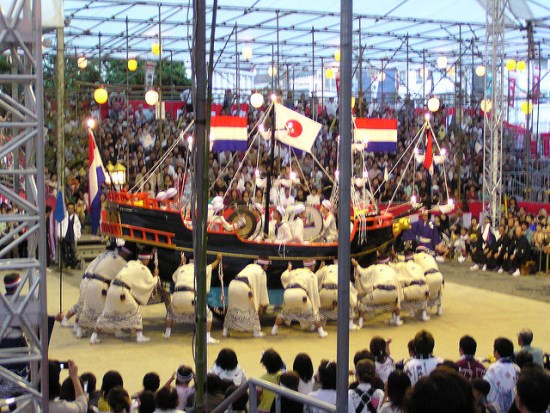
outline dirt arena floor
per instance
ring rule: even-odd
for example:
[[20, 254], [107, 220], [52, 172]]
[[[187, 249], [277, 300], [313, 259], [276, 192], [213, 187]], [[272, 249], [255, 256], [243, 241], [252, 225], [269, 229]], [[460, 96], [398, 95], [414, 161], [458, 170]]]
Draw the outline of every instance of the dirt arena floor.
[[[371, 337], [378, 335], [392, 339], [391, 349], [393, 359], [400, 360], [407, 355], [407, 343], [418, 330], [425, 328], [432, 332], [436, 341], [434, 354], [453, 360], [458, 359], [458, 341], [462, 335], [469, 334], [476, 338], [478, 345], [477, 357], [484, 358], [491, 354], [494, 338], [505, 335], [516, 343], [517, 331], [526, 326], [534, 331], [534, 345], [550, 353], [550, 275], [511, 277], [510, 275], [468, 270], [471, 264], [446, 263], [440, 267], [446, 279], [443, 301], [444, 315], [437, 316], [431, 310], [431, 320], [424, 322], [406, 317], [401, 327], [388, 326], [389, 315], [381, 315], [367, 320], [362, 330], [350, 332], [350, 363], [355, 352], [368, 347]], [[143, 374], [155, 370], [165, 382], [181, 363], [193, 366], [193, 327], [176, 325], [169, 340], [163, 340], [165, 308], [161, 304], [143, 307], [144, 333], [152, 339], [149, 343], [137, 344], [134, 337], [125, 340], [103, 335], [100, 345], [90, 345], [87, 338], [78, 340], [71, 333], [72, 329], [55, 326], [50, 346], [50, 359], [74, 359], [78, 365], [80, 372], [91, 371], [97, 376], [99, 387], [104, 372], [113, 369], [120, 371], [124, 379], [126, 388], [132, 393], [140, 390]], [[326, 326], [329, 336], [322, 340], [317, 334], [303, 331], [296, 325], [280, 328], [278, 337], [268, 335], [274, 320], [270, 315], [262, 323], [266, 338], [254, 339], [247, 335], [238, 335], [225, 339], [221, 338], [222, 323], [215, 319], [212, 335], [221, 340], [220, 344], [208, 346], [208, 366], [211, 366], [219, 350], [226, 346], [235, 350], [247, 376], [260, 376], [264, 371], [259, 361], [264, 349], [273, 348], [279, 352], [289, 368], [298, 352], [308, 352], [316, 366], [323, 358], [335, 360], [337, 330], [334, 324]], [[77, 299], [81, 271], [74, 270], [63, 274], [63, 310], [68, 309]], [[48, 305], [49, 315], [59, 312], [59, 274], [51, 271], [48, 276]]]

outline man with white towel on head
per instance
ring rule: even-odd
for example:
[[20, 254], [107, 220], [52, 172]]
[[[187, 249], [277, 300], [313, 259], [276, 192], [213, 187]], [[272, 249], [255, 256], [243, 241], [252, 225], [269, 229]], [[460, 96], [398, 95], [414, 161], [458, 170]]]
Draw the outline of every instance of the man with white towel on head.
[[[187, 260], [183, 255], [180, 267], [174, 273], [172, 277], [175, 287], [171, 299], [171, 306], [169, 306], [166, 321], [166, 329], [163, 338], [169, 340], [174, 323], [195, 324], [196, 283], [195, 278], [194, 263], [192, 259]], [[212, 318], [213, 318], [212, 312], [207, 306], [206, 310], [207, 344], [216, 344], [220, 341], [211, 337]], [[206, 267], [206, 282], [207, 294], [210, 289], [212, 269], [219, 265], [222, 259], [222, 255], [218, 253], [215, 260]]]
[[224, 321], [223, 336], [228, 337], [232, 331], [249, 332], [253, 332], [253, 336], [257, 338], [266, 336], [261, 330], [260, 320], [269, 304], [269, 300], [267, 288], [267, 278], [266, 271], [270, 263], [269, 259], [264, 257], [260, 257], [253, 263], [248, 265], [229, 283], [228, 292], [228, 306]]
[[282, 311], [277, 316], [271, 332], [272, 335], [277, 335], [279, 326], [286, 322], [298, 321], [303, 326], [314, 326], [322, 339], [329, 334], [323, 328], [321, 322], [319, 312], [320, 301], [317, 280], [317, 276], [312, 272], [317, 262], [313, 259], [308, 259], [303, 262], [303, 268], [292, 269], [292, 265], [289, 261], [288, 267], [281, 276], [281, 282], [284, 289], [284, 299]]
[[332, 212], [333, 206], [329, 200], [326, 199], [322, 201], [320, 210], [322, 214], [323, 218], [323, 229], [319, 237], [321, 241], [328, 242], [337, 242], [338, 238], [338, 232], [336, 223], [336, 219]]
[[293, 242], [304, 243], [304, 222], [306, 211], [306, 206], [302, 203], [296, 203], [292, 208], [292, 216], [289, 222], [290, 229], [292, 234], [292, 239], [289, 241]]
[[151, 339], [143, 335], [143, 324], [140, 306], [147, 303], [158, 281], [158, 267], [152, 274], [148, 266], [152, 256], [151, 247], [144, 247], [138, 255], [138, 260], [129, 261], [120, 271], [110, 284], [107, 294], [104, 308], [95, 325], [94, 331], [90, 339], [90, 344], [100, 344], [98, 336], [99, 332], [116, 332], [125, 329], [136, 331], [136, 341], [140, 343], [147, 342]]

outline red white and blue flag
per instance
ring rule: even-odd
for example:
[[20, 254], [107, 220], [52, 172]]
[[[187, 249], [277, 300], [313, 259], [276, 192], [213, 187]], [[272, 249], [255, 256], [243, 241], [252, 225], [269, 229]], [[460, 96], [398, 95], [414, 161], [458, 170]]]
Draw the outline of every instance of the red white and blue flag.
[[275, 104], [276, 118], [276, 138], [282, 143], [303, 151], [310, 153], [315, 140], [317, 137], [322, 126], [321, 124], [279, 104]]
[[91, 219], [91, 228], [92, 234], [96, 234], [99, 227], [101, 214], [101, 200], [100, 198], [103, 184], [105, 181], [106, 174], [98, 148], [96, 144], [92, 130], [88, 130], [89, 159], [88, 178], [89, 185], [88, 197], [88, 209]]
[[229, 116], [212, 116], [210, 124], [210, 141], [213, 142], [212, 151], [214, 152], [243, 150], [247, 150], [247, 118], [243, 117]]
[[365, 150], [371, 152], [397, 152], [397, 119], [365, 118], [355, 118], [355, 125], [354, 136], [356, 142], [362, 142], [366, 144]]

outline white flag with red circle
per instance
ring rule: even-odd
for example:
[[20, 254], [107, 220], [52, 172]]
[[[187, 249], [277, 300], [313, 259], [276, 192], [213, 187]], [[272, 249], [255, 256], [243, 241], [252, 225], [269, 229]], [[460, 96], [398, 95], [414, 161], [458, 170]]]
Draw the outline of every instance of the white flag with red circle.
[[276, 138], [282, 143], [303, 151], [310, 152], [315, 140], [317, 137], [322, 126], [321, 124], [279, 104], [275, 104], [276, 116]]

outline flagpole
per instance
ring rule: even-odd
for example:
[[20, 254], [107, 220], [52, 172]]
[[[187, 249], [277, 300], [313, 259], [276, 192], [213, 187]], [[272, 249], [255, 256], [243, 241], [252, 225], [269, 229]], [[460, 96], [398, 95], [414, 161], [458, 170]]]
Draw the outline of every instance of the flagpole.
[[269, 166], [267, 172], [266, 192], [265, 196], [266, 200], [265, 202], [264, 221], [264, 230], [265, 238], [267, 239], [269, 235], [269, 217], [270, 197], [270, 193], [272, 185], [272, 179], [274, 166], [275, 148], [276, 112], [275, 108], [275, 104], [273, 101], [271, 104], [272, 110], [271, 144]]
[[[65, 184], [65, 175], [64, 177], [65, 165], [64, 119], [65, 107], [65, 85], [64, 78], [65, 74], [64, 59], [64, 28], [62, 27], [57, 29], [56, 82], [57, 110], [56, 118], [57, 136], [57, 159], [58, 191], [61, 191], [61, 196], [64, 196]], [[62, 280], [63, 276], [62, 269], [61, 244], [61, 231], [58, 235], [58, 253], [60, 293], [59, 302], [60, 300], [60, 313], [62, 310], [63, 299], [62, 296]], [[58, 226], [61, 229], [61, 225]]]

